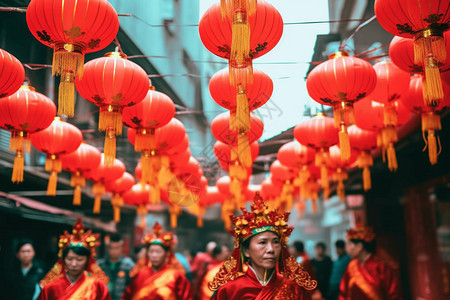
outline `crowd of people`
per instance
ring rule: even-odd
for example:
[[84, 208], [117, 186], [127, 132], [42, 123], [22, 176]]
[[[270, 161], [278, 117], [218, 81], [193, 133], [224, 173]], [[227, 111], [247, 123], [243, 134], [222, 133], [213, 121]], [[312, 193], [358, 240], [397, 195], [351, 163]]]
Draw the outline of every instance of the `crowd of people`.
[[327, 254], [327, 245], [322, 242], [315, 244], [315, 257], [310, 259], [305, 251], [303, 242], [299, 241], [287, 244], [293, 228], [287, 225], [289, 215], [268, 210], [263, 200], [257, 196], [251, 206], [251, 211], [243, 210], [243, 214], [232, 218], [233, 228], [230, 232], [234, 237], [235, 242], [232, 252], [226, 245], [209, 242], [205, 250], [188, 259], [173, 250], [177, 239], [172, 232], [164, 231], [160, 223], [155, 223], [152, 231], [145, 236], [140, 247], [135, 248], [135, 261], [124, 255], [124, 242], [118, 234], [109, 235], [106, 245], [106, 254], [102, 259], [95, 260], [95, 248], [100, 244], [98, 235], [85, 231], [81, 220], [76, 222], [71, 233], [65, 231], [58, 241], [59, 259], [47, 274], [33, 259], [35, 255], [32, 241], [25, 239], [18, 242], [16, 254], [18, 266], [2, 279], [3, 286], [2, 291], [3, 299], [36, 300], [70, 299], [105, 300], [173, 299], [178, 300], [205, 299], [323, 299], [327, 300], [402, 299], [397, 272], [394, 268], [375, 255], [375, 236], [370, 228], [361, 226], [347, 231], [347, 241], [339, 240], [334, 243], [337, 257], [334, 262]]

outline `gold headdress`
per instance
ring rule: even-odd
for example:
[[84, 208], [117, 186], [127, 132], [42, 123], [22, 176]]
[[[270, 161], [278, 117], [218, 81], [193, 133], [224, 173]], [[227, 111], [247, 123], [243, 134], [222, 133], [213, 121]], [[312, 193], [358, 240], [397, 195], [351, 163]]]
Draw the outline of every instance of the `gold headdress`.
[[360, 225], [358, 225], [353, 229], [351, 229], [347, 230], [347, 233], [346, 238], [350, 240], [352, 239], [357, 240], [361, 240], [365, 242], [372, 242], [375, 238], [375, 234], [372, 229], [373, 228]]
[[153, 233], [149, 232], [143, 239], [143, 244], [147, 246], [154, 244], [157, 244], [162, 246], [166, 248], [166, 249], [171, 248], [175, 245], [175, 242], [174, 237], [172, 232], [163, 232], [162, 227], [158, 222], [156, 222], [153, 227]]
[[231, 214], [230, 218], [235, 227], [234, 229], [229, 229], [229, 231], [235, 238], [235, 246], [230, 256], [209, 284], [209, 288], [213, 291], [230, 281], [244, 275], [248, 269], [241, 256], [241, 245], [243, 241], [257, 234], [269, 231], [277, 234], [280, 238], [282, 249], [278, 265], [278, 270], [284, 277], [289, 279], [308, 290], [314, 290], [317, 286], [317, 282], [311, 279], [309, 275], [288, 251], [286, 244], [291, 233], [292, 233], [293, 227], [287, 225], [288, 218], [290, 213], [278, 213], [278, 210], [269, 210], [267, 205], [257, 192], [251, 207], [252, 212], [248, 212], [246, 208], [241, 208], [243, 215], [236, 217]]

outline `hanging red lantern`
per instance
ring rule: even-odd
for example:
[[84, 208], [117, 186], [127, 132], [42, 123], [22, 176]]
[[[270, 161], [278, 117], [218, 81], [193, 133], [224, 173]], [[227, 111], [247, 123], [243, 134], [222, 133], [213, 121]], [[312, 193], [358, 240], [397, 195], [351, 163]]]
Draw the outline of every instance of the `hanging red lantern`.
[[41, 152], [46, 154], [45, 169], [46, 171], [51, 173], [49, 179], [47, 191], [47, 195], [56, 196], [57, 175], [62, 169], [62, 165], [60, 155], [69, 154], [77, 150], [83, 139], [81, 131], [72, 124], [62, 121], [59, 117], [55, 117], [54, 121], [52, 122], [50, 126], [43, 130], [33, 134], [31, 137], [31, 142], [36, 149]]
[[66, 155], [61, 155], [62, 168], [67, 171], [71, 172], [71, 181], [70, 186], [75, 187], [73, 201], [73, 205], [81, 205], [81, 187], [85, 187], [85, 180], [84, 173], [93, 169], [97, 168], [101, 161], [101, 155], [100, 151], [96, 148], [83, 142], [82, 142], [76, 151]]
[[105, 156], [102, 152], [101, 157], [101, 161], [97, 168], [93, 169], [89, 171], [85, 172], [85, 177], [90, 180], [94, 181], [92, 191], [95, 196], [94, 202], [93, 213], [95, 214], [99, 214], [101, 210], [101, 199], [102, 195], [106, 192], [105, 185], [107, 182], [116, 180], [120, 178], [126, 171], [125, 166], [119, 159], [115, 159], [112, 166], [105, 165]]
[[347, 52], [338, 52], [330, 55], [328, 60], [320, 64], [311, 71], [308, 75], [306, 83], [309, 95], [320, 104], [332, 106], [334, 113], [335, 128], [339, 128], [339, 144], [340, 144], [342, 159], [347, 160], [350, 156], [350, 146], [346, 127], [354, 123], [353, 104], [371, 93], [374, 89], [377, 82], [377, 77], [373, 67], [367, 61], [354, 57], [350, 57]]
[[[213, 149], [214, 153], [219, 162], [221, 166], [225, 171], [229, 171], [229, 166], [235, 164], [235, 161], [232, 161], [231, 158], [233, 156], [238, 156], [236, 155], [232, 155], [232, 151], [235, 151], [235, 149], [229, 145], [219, 141], [218, 141], [214, 144]], [[257, 141], [256, 141], [252, 143], [251, 142], [250, 147], [252, 162], [254, 162], [255, 161], [259, 153], [259, 145]]]
[[175, 106], [172, 100], [166, 95], [160, 92], [155, 91], [153, 86], [151, 86], [144, 100], [133, 106], [124, 108], [122, 115], [123, 115], [123, 123], [127, 126], [136, 130], [137, 132], [135, 144], [135, 152], [141, 152], [145, 147], [150, 148], [154, 147], [155, 139], [155, 129], [159, 128], [169, 123], [169, 121], [175, 116]]
[[137, 206], [137, 214], [140, 218], [141, 222], [141, 228], [146, 228], [146, 216], [148, 211], [146, 207], [148, 203], [148, 196], [152, 188], [147, 184], [143, 184], [139, 183], [134, 185], [127, 191], [123, 193], [122, 197], [125, 203]]
[[441, 0], [375, 0], [375, 13], [378, 21], [383, 28], [389, 32], [395, 35], [414, 39], [414, 60], [417, 65], [423, 66], [425, 71], [426, 101], [429, 105], [435, 105], [444, 98], [441, 81], [439, 74], [439, 65], [445, 63], [446, 59], [446, 48], [443, 33], [449, 28], [450, 16], [448, 13], [450, 9], [450, 2]]
[[70, 117], [74, 116], [74, 83], [75, 77], [81, 78], [83, 74], [84, 54], [98, 51], [108, 46], [115, 38], [119, 28], [118, 16], [111, 4], [105, 0], [57, 0], [53, 1], [39, 0], [32, 0], [27, 7], [26, 20], [30, 31], [37, 40], [54, 50], [52, 69], [52, 75], [61, 75], [61, 82], [59, 87], [58, 108], [58, 115], [66, 115]]
[[122, 134], [122, 111], [124, 107], [132, 106], [144, 100], [149, 88], [149, 80], [145, 71], [138, 65], [126, 59], [126, 55], [118, 52], [110, 52], [103, 57], [89, 61], [84, 67], [84, 75], [82, 79], [77, 77], [75, 83], [78, 91], [82, 97], [98, 106], [100, 109], [99, 123], [98, 127], [99, 131], [106, 131], [104, 151], [105, 157], [105, 163], [111, 166], [114, 160], [116, 151], [116, 136]]
[[108, 181], [105, 185], [105, 189], [110, 192], [114, 194], [111, 200], [111, 204], [113, 208], [113, 218], [116, 223], [120, 222], [120, 207], [122, 207], [124, 203], [122, 196], [122, 194], [131, 189], [136, 182], [134, 177], [128, 172], [124, 172], [121, 177], [113, 181]]
[[25, 76], [25, 72], [21, 62], [11, 54], [4, 50], [0, 49], [0, 98], [9, 96], [13, 94], [20, 88], [24, 81]]
[[269, 202], [272, 201], [280, 195], [282, 190], [282, 186], [273, 182], [271, 177], [268, 177], [261, 182], [261, 195], [265, 200]]
[[291, 168], [299, 170], [296, 184], [302, 189], [310, 176], [309, 171], [308, 165], [314, 161], [315, 156], [315, 152], [314, 148], [308, 147], [301, 144], [297, 140], [289, 142], [280, 147], [277, 154], [277, 160], [279, 160], [281, 164]]
[[15, 151], [15, 156], [11, 181], [15, 183], [23, 182], [24, 158], [24, 152], [30, 152], [30, 135], [46, 128], [51, 124], [56, 114], [56, 107], [52, 100], [42, 94], [35, 92], [34, 88], [30, 86], [22, 86], [18, 91], [8, 97], [0, 98], [0, 127], [11, 132], [10, 145], [10, 151]]
[[187, 134], [186, 133], [183, 139], [183, 140], [172, 147], [164, 151], [164, 154], [170, 155], [176, 155], [186, 151], [189, 147], [189, 138]]
[[[409, 97], [402, 99], [403, 104], [411, 111], [421, 115], [422, 123], [422, 129], [423, 135], [426, 145], [424, 150], [428, 147], [429, 160], [432, 165], [437, 164], [437, 157], [441, 150], [437, 148], [439, 137], [436, 131], [441, 129], [441, 123], [439, 113], [445, 108], [450, 106], [450, 86], [443, 82], [444, 93], [445, 97], [441, 100], [437, 106], [428, 106], [424, 103], [423, 99], [422, 86], [423, 88], [421, 75], [416, 75], [411, 79], [409, 91]], [[443, 73], [442, 75], [450, 77], [450, 74]]]
[[337, 181], [338, 183], [336, 191], [338, 196], [341, 201], [345, 201], [345, 190], [344, 181], [348, 179], [348, 175], [346, 169], [350, 167], [357, 159], [357, 155], [356, 151], [352, 150], [350, 158], [346, 161], [343, 161], [341, 158], [340, 148], [336, 145], [329, 148], [330, 153], [330, 159], [328, 163], [328, 167], [334, 171], [333, 176], [333, 180]]
[[369, 130], [364, 130], [360, 128], [355, 125], [348, 127], [348, 132], [350, 141], [352, 148], [359, 153], [358, 160], [357, 158], [358, 167], [363, 169], [363, 187], [365, 191], [371, 190], [371, 178], [369, 166], [370, 168], [373, 164], [373, 159], [370, 151], [377, 148], [377, 132]]
[[408, 121], [411, 114], [403, 104], [401, 101], [394, 101], [389, 104], [395, 113], [395, 123], [392, 122], [386, 123], [385, 116], [385, 105], [366, 98], [355, 105], [355, 123], [359, 128], [367, 130], [373, 130], [378, 132], [378, 145], [382, 146], [383, 154], [383, 162], [385, 157], [385, 152], [387, 155], [388, 167], [391, 171], [395, 171], [398, 167], [394, 144], [398, 140], [396, 128], [404, 125]]
[[315, 161], [315, 165], [321, 168], [321, 184], [324, 189], [328, 189], [329, 185], [327, 167], [327, 162], [329, 158], [329, 147], [335, 145], [339, 142], [338, 129], [335, 128], [333, 119], [322, 113], [320, 113], [315, 116], [296, 125], [294, 129], [294, 136], [297, 141], [302, 144], [316, 149]]

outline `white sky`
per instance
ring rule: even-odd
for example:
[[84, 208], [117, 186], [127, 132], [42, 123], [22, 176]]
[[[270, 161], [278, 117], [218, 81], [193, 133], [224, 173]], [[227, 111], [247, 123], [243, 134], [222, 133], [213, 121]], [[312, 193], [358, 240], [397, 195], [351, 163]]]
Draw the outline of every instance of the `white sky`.
[[[299, 123], [303, 119], [304, 104], [314, 106], [318, 105], [308, 95], [304, 78], [312, 57], [317, 34], [329, 34], [329, 24], [286, 25], [286, 23], [329, 20], [328, 0], [265, 0], [277, 8], [281, 15], [285, 24], [283, 34], [280, 41], [273, 50], [254, 61], [254, 67], [263, 71], [271, 77], [274, 83], [274, 90], [271, 100], [264, 106], [256, 111], [263, 120], [265, 127], [263, 135], [260, 141], [266, 140]], [[208, 8], [220, 0], [200, 0], [200, 18]], [[295, 64], [263, 64], [266, 63], [281, 63], [283, 62], [299, 62]]]

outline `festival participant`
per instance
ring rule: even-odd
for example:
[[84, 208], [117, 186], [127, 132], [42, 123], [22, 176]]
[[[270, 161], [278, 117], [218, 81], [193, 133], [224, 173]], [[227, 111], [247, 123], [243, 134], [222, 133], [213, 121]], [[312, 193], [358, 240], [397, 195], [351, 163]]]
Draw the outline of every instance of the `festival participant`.
[[213, 296], [213, 300], [232, 299], [256, 299], [260, 300], [277, 299], [310, 299], [310, 292], [317, 287], [317, 282], [311, 279], [309, 275], [288, 251], [286, 244], [293, 228], [287, 225], [289, 213], [280, 213], [276, 210], [269, 210], [267, 205], [257, 192], [251, 207], [252, 212], [248, 212], [245, 208], [242, 209], [243, 215], [237, 217], [231, 216], [231, 220], [235, 228], [229, 231], [235, 238], [235, 247], [231, 254], [209, 285], [210, 289], [216, 291]]
[[347, 252], [352, 259], [348, 265], [340, 284], [340, 291], [339, 300], [402, 300], [399, 280], [395, 271], [385, 262], [374, 254], [376, 248], [375, 239], [375, 235], [370, 227], [358, 226], [354, 229], [347, 230]]
[[202, 279], [202, 283], [199, 289], [198, 294], [198, 300], [210, 300], [213, 293], [214, 292], [209, 289], [208, 285], [210, 281], [212, 281], [214, 277], [220, 269], [224, 262], [228, 257], [230, 253], [229, 248], [225, 245], [217, 245], [212, 252], [212, 261], [205, 266], [205, 271], [206, 269], [205, 275]]
[[144, 243], [147, 248], [147, 261], [144, 267], [141, 267], [137, 274], [125, 290], [121, 300], [142, 300], [146, 299], [159, 300], [167, 299], [180, 300], [191, 300], [192, 298], [190, 287], [190, 283], [184, 274], [185, 270], [175, 257], [173, 252], [174, 242], [173, 234], [170, 232], [162, 232], [162, 227], [157, 221], [153, 228], [153, 234], [147, 235], [144, 239]]
[[37, 300], [69, 300], [73, 299], [94, 300], [111, 300], [106, 284], [108, 283], [108, 278], [97, 264], [95, 260], [95, 247], [99, 245], [98, 239], [98, 235], [92, 234], [90, 230], [86, 232], [80, 218], [73, 226], [72, 235], [66, 231], [60, 237], [58, 245], [60, 250], [59, 255], [60, 258], [45, 277], [40, 283], [43, 288]]

